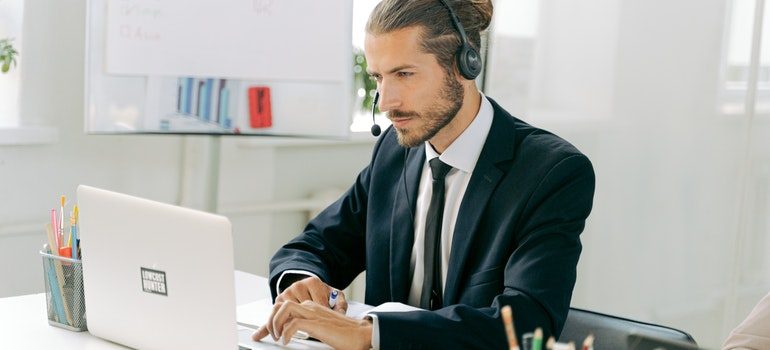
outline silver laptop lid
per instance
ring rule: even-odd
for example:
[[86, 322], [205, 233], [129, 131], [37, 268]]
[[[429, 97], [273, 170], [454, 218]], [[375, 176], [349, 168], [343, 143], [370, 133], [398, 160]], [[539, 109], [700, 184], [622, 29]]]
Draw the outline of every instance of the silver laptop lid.
[[237, 349], [233, 252], [230, 221], [225, 217], [81, 185], [76, 192], [80, 210], [80, 232], [82, 251], [87, 325], [91, 334], [131, 347], [145, 349]]

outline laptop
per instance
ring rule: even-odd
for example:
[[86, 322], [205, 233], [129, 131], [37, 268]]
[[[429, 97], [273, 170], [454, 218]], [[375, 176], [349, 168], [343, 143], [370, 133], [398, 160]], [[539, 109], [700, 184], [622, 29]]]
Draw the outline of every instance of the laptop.
[[[91, 334], [132, 348], [149, 349], [239, 349], [239, 337], [248, 339], [253, 330], [238, 330], [236, 324], [233, 249], [230, 221], [225, 217], [81, 185], [77, 190], [78, 205], [80, 209], [80, 230], [87, 325]], [[241, 349], [251, 347], [243, 343]]]

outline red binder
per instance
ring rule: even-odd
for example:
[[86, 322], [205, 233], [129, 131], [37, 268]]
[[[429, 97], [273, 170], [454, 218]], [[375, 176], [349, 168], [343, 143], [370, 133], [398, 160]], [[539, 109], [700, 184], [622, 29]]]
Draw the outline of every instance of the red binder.
[[256, 86], [252, 87], [249, 87], [248, 92], [249, 102], [250, 124], [250, 128], [266, 128], [272, 126], [272, 119], [270, 95], [270, 88], [265, 86]]

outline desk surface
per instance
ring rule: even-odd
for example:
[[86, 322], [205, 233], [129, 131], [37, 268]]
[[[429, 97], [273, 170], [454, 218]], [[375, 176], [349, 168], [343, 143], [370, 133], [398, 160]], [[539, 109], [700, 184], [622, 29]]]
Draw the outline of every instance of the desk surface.
[[[42, 349], [46, 348], [59, 349], [84, 349], [88, 350], [97, 349], [127, 349], [121, 346], [96, 337], [87, 332], [74, 332], [48, 325], [45, 293], [35, 294], [5, 298], [0, 298], [0, 340], [3, 348], [14, 349]], [[235, 271], [236, 305], [242, 305], [270, 296], [266, 278], [243, 272]]]

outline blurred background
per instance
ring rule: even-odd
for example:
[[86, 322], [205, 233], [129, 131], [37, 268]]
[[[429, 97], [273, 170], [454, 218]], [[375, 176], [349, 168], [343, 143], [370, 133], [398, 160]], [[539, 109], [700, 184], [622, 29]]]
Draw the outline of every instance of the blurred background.
[[[583, 248], [572, 306], [680, 328], [691, 333], [702, 346], [717, 348], [729, 332], [770, 289], [770, 40], [768, 12], [763, 0], [496, 0], [493, 25], [485, 40], [486, 73], [478, 80], [479, 88], [520, 119], [553, 132], [572, 142], [594, 162], [597, 184], [594, 207], [583, 235]], [[345, 190], [368, 161], [375, 139], [369, 135], [370, 117], [362, 109], [351, 112], [351, 139], [342, 141], [274, 138], [222, 138], [218, 147], [211, 147], [212, 138], [204, 136], [86, 135], [84, 129], [85, 0], [0, 0], [0, 39], [12, 37], [19, 64], [0, 76], [0, 265], [0, 298], [44, 291], [38, 251], [44, 241], [43, 224], [62, 193], [73, 198], [76, 186], [82, 183], [194, 208], [211, 208], [207, 184], [216, 179], [215, 211], [233, 220], [237, 269], [265, 276], [269, 258], [278, 247], [299, 233], [309, 217]], [[365, 20], [377, 0], [353, 0], [353, 53], [362, 50]], [[349, 291], [360, 300], [364, 286], [359, 283]]]

